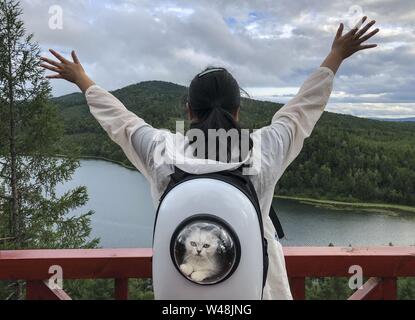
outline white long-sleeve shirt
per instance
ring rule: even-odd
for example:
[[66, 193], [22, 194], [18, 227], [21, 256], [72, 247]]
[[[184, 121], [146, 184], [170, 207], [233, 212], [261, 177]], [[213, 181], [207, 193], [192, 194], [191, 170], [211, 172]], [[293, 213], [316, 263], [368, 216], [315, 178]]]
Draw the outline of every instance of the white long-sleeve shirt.
[[[263, 295], [263, 299], [292, 299], [281, 245], [275, 236], [276, 231], [268, 215], [273, 199], [275, 186], [282, 175], [291, 162], [297, 157], [301, 150], [305, 139], [309, 137], [315, 125], [321, 116], [328, 101], [332, 90], [334, 74], [328, 67], [320, 67], [311, 74], [301, 87], [297, 95], [275, 114], [270, 125], [262, 128], [252, 133], [254, 144], [252, 156], [244, 162], [252, 162], [254, 157], [261, 164], [255, 175], [249, 175], [257, 193], [263, 218], [265, 236], [268, 242], [269, 269]], [[157, 208], [159, 200], [170, 180], [169, 175], [174, 172], [174, 164], [169, 161], [162, 163], [155, 160], [155, 155], [160, 154], [169, 159], [177, 159], [177, 152], [183, 160], [179, 167], [186, 172], [197, 174], [234, 169], [240, 166], [241, 162], [227, 163], [216, 162], [208, 165], [200, 159], [192, 158], [186, 150], [181, 151], [174, 148], [174, 141], [185, 139], [181, 133], [174, 133], [154, 128], [137, 115], [127, 110], [125, 106], [110, 93], [95, 84], [86, 91], [86, 98], [92, 114], [98, 121], [113, 141], [119, 145], [133, 165], [143, 174], [150, 183], [154, 204]], [[191, 147], [188, 143], [184, 143], [184, 149]]]

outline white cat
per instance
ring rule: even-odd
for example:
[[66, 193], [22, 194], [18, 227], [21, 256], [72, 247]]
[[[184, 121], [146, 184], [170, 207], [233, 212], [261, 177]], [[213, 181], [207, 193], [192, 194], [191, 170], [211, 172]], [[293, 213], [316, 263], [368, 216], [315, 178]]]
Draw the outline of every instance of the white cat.
[[219, 273], [220, 269], [218, 261], [217, 251], [219, 244], [219, 237], [214, 232], [202, 229], [198, 227], [194, 227], [189, 232], [185, 241], [185, 247], [186, 251], [184, 257], [183, 264], [180, 265], [180, 270], [186, 275], [195, 281], [200, 282]]

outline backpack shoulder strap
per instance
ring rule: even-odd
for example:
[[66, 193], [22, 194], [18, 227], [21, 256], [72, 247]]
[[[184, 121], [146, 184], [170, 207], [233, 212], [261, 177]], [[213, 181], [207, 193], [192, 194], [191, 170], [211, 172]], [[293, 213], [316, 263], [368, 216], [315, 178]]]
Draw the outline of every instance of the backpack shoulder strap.
[[[254, 187], [250, 179], [242, 174], [242, 167], [235, 170], [222, 172], [218, 175], [227, 175], [236, 178], [242, 179], [246, 184], [255, 203], [258, 207], [257, 208], [259, 211], [259, 201]], [[160, 200], [161, 201], [168, 192], [175, 186], [186, 178], [193, 175], [175, 167], [175, 171], [170, 175], [170, 180], [169, 184]], [[285, 237], [285, 235], [281, 223], [275, 210], [271, 204], [269, 215], [272, 222], [276, 230], [278, 238], [281, 239]], [[214, 173], [211, 175], [217, 175], [218, 173]]]
[[[276, 230], [278, 238], [281, 239], [285, 237], [285, 236], [282, 225], [274, 208], [273, 207], [272, 202], [271, 205], [269, 213], [270, 218]], [[235, 172], [238, 176], [243, 177], [247, 184], [249, 189], [250, 189], [255, 201], [257, 202], [259, 207], [259, 200], [254, 187], [250, 179], [243, 175], [242, 172], [242, 168], [244, 167], [241, 167], [236, 170], [232, 172], [235, 174]]]
[[285, 237], [285, 236], [281, 223], [275, 210], [273, 207], [272, 202], [271, 205], [269, 215], [274, 226], [276, 230], [278, 238], [281, 239]]

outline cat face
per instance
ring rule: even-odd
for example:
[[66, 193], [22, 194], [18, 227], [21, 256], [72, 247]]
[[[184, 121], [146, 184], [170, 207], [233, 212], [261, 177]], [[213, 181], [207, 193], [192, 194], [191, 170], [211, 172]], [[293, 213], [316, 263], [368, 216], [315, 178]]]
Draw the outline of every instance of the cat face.
[[219, 244], [219, 238], [211, 231], [203, 230], [197, 227], [195, 227], [190, 230], [188, 235], [186, 239], [185, 245], [187, 254], [190, 254], [197, 257], [202, 257], [204, 258], [214, 256]]

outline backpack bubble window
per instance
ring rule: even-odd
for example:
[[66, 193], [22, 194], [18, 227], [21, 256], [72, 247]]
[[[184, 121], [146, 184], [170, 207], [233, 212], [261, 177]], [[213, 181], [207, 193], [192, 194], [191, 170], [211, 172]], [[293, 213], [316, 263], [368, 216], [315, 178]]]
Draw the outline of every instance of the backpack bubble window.
[[214, 216], [201, 214], [189, 218], [182, 222], [173, 234], [170, 247], [171, 255], [174, 264], [177, 270], [187, 279], [197, 284], [205, 285], [216, 284], [230, 277], [238, 265], [240, 257], [240, 246], [239, 241], [235, 233], [229, 225], [219, 218]]

